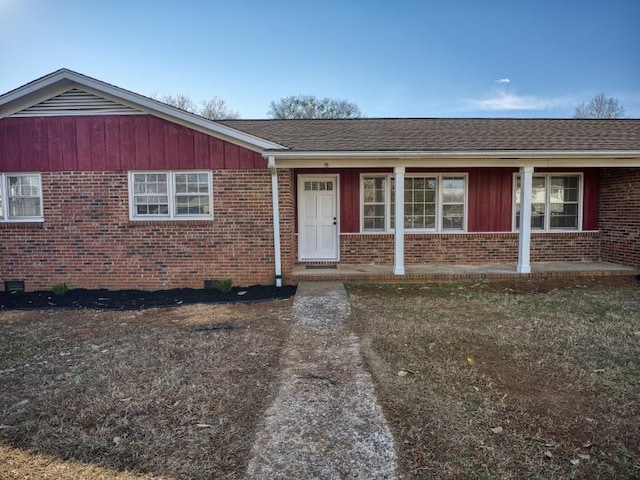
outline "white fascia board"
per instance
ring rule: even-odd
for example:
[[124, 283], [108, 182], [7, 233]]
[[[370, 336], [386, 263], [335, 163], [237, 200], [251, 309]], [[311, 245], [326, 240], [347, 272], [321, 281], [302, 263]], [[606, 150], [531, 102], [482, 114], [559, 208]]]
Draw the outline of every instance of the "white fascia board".
[[295, 152], [289, 151], [269, 152], [276, 160], [279, 168], [353, 168], [402, 166], [409, 167], [515, 167], [530, 166], [539, 168], [550, 167], [640, 167], [640, 150], [630, 151], [498, 151], [454, 152], [387, 152]]
[[44, 78], [36, 82], [31, 83], [0, 96], [0, 118], [6, 117], [49, 99], [67, 91], [75, 85], [74, 82], [61, 78], [55, 77], [53, 81], [49, 82], [44, 82]]
[[0, 96], [0, 118], [10, 115], [61, 93], [77, 85], [89, 92], [146, 112], [205, 133], [223, 137], [259, 152], [268, 149], [277, 151], [287, 148], [278, 144], [237, 130], [144, 96], [65, 69], [61, 69], [48, 75]]

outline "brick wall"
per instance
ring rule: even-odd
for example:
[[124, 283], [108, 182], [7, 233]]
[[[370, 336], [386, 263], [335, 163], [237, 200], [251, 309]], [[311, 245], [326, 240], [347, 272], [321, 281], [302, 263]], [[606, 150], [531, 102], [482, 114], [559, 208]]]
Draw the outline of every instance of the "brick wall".
[[[154, 221], [134, 222], [129, 220], [127, 172], [55, 172], [42, 174], [44, 223], [0, 223], [0, 280], [23, 279], [28, 290], [49, 289], [54, 283], [65, 282], [72, 287], [140, 288], [153, 289], [184, 287], [202, 287], [204, 279], [232, 278], [235, 285], [270, 284], [274, 282], [271, 173], [265, 170], [217, 170], [213, 172], [214, 196], [214, 221]], [[284, 174], [280, 180], [285, 197], [291, 195], [290, 180]], [[285, 230], [293, 230], [293, 213], [284, 214]], [[290, 201], [285, 201], [286, 209], [291, 209]]]
[[601, 244], [603, 260], [624, 264], [640, 268], [640, 168], [603, 168], [600, 173], [599, 228], [601, 232]]
[[279, 200], [281, 249], [282, 272], [285, 284], [289, 277], [294, 263], [297, 258], [297, 247], [295, 241], [295, 200], [294, 177], [293, 170], [278, 170], [278, 178]]
[[[445, 234], [406, 234], [405, 239], [405, 264], [410, 265], [434, 263], [438, 264], [465, 263], [469, 264], [486, 263], [517, 263], [518, 245], [518, 234], [510, 232], [493, 233]], [[600, 257], [600, 241], [598, 232], [578, 232], [574, 233], [532, 233], [531, 252], [531, 262], [555, 261], [597, 261]], [[394, 246], [393, 234], [347, 234], [340, 236], [340, 262], [347, 264], [393, 264]]]

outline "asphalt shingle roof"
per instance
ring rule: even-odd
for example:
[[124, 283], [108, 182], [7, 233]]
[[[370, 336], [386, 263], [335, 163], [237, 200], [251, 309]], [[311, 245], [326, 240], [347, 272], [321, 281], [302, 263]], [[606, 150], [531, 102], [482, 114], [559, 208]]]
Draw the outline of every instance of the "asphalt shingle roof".
[[640, 119], [594, 120], [556, 119], [444, 119], [418, 118], [333, 120], [228, 120], [218, 122], [230, 127], [285, 146], [294, 151], [320, 152], [346, 151], [423, 151], [427, 152], [522, 151], [640, 151]]

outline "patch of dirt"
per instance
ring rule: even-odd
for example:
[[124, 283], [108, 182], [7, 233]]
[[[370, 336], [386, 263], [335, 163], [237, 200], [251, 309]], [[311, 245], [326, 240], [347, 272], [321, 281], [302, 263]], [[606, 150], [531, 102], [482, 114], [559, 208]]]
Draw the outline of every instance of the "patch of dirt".
[[236, 287], [227, 292], [222, 292], [215, 289], [176, 289], [152, 291], [135, 290], [77, 289], [72, 289], [63, 295], [57, 295], [51, 291], [19, 292], [0, 292], [0, 310], [19, 309], [48, 309], [55, 308], [78, 309], [111, 310], [134, 310], [158, 307], [168, 307], [192, 304], [229, 303], [241, 302], [246, 303], [272, 300], [273, 299], [288, 298], [294, 295], [296, 289], [293, 285], [280, 287], [259, 285], [244, 288]]
[[471, 288], [477, 291], [487, 292], [523, 294], [530, 293], [546, 293], [555, 290], [578, 289], [596, 287], [631, 287], [640, 285], [640, 281], [635, 276], [619, 275], [614, 276], [582, 277], [564, 277], [510, 279], [472, 282]]
[[258, 426], [275, 390], [280, 355], [292, 323], [292, 299], [256, 304], [189, 305], [177, 308], [130, 311], [61, 310], [0, 311], [0, 478], [80, 478], [92, 480], [110, 478], [243, 479]]
[[410, 285], [349, 285], [352, 313], [348, 325], [362, 338], [363, 350], [386, 416], [394, 433], [401, 469], [406, 478], [473, 479], [488, 478], [603, 479], [640, 478], [640, 291], [640, 282], [632, 277], [567, 278], [457, 282]]

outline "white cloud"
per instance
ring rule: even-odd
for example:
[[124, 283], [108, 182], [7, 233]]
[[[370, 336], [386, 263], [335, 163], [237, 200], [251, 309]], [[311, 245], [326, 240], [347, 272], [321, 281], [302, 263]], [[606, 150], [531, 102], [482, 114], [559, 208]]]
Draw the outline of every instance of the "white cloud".
[[466, 102], [481, 110], [494, 111], [535, 110], [546, 110], [564, 106], [571, 105], [572, 101], [566, 98], [546, 98], [529, 95], [521, 95], [500, 91], [491, 97], [483, 99], [470, 99]]
[[511, 82], [512, 81], [508, 78], [502, 78], [498, 80], [496, 80], [496, 83], [503, 84], [507, 84]]

